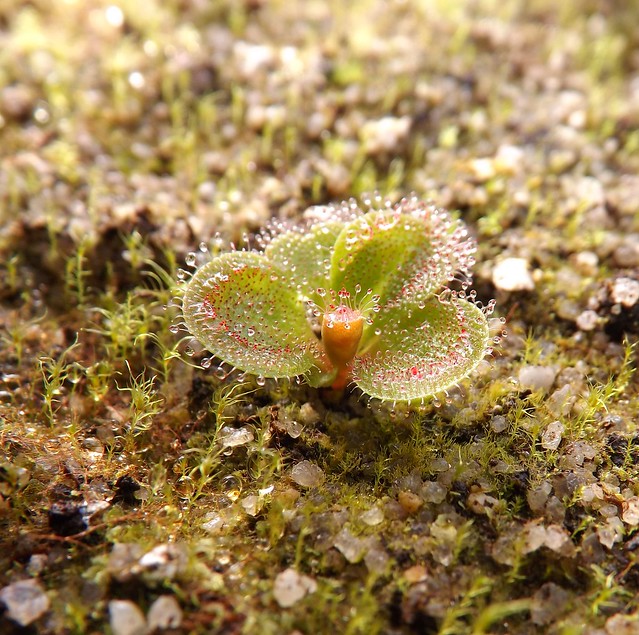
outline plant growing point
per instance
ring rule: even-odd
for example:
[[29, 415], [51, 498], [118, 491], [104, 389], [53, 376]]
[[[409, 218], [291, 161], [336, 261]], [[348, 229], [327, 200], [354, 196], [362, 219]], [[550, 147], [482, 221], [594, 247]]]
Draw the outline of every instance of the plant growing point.
[[[345, 305], [340, 305], [329, 310], [322, 315], [321, 340], [323, 348], [331, 363], [337, 372], [332, 385], [336, 388], [343, 388], [348, 381], [351, 363], [355, 356], [363, 333], [364, 323], [363, 314], [358, 310]], [[342, 291], [344, 296], [348, 292]]]
[[[303, 223], [294, 226], [274, 225], [258, 237], [261, 250], [232, 251], [217, 256], [200, 267], [185, 284], [182, 306], [185, 327], [211, 354], [239, 369], [266, 378], [302, 376], [312, 385], [342, 388], [353, 381], [364, 393], [377, 398], [396, 401], [421, 400], [447, 389], [469, 374], [490, 350], [491, 338], [488, 317], [495, 303], [482, 307], [469, 292], [475, 245], [463, 223], [438, 208], [413, 196], [394, 204], [377, 197], [360, 205], [354, 201], [308, 209]], [[462, 290], [452, 290], [449, 286], [454, 280]]]

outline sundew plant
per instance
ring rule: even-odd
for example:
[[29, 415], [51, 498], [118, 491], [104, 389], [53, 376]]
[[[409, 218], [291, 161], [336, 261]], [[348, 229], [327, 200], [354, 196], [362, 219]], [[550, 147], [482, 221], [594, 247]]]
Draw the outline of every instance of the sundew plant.
[[494, 302], [482, 307], [468, 289], [475, 245], [462, 221], [453, 220], [447, 212], [411, 196], [394, 205], [377, 197], [359, 204], [355, 201], [309, 208], [302, 223], [291, 227], [276, 224], [258, 237], [259, 250], [235, 250], [215, 256], [186, 281], [182, 301], [185, 328], [213, 355], [232, 366], [262, 378], [303, 377], [313, 386], [331, 386], [337, 390], [353, 383], [371, 397], [395, 401], [422, 400], [447, 389], [468, 375], [490, 350], [491, 337], [488, 318]]

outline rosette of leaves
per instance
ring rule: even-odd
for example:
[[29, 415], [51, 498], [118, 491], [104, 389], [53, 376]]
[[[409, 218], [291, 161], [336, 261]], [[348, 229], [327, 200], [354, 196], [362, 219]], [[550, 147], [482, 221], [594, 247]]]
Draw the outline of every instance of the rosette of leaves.
[[490, 349], [488, 316], [493, 306], [480, 307], [472, 295], [447, 287], [455, 278], [467, 288], [475, 246], [464, 225], [442, 210], [411, 196], [394, 205], [380, 199], [365, 202], [363, 209], [352, 200], [335, 206], [309, 208], [303, 224], [291, 228], [277, 227], [261, 236], [261, 250], [232, 251], [217, 256], [199, 268], [186, 284], [182, 301], [184, 323], [189, 332], [217, 358], [250, 374], [275, 378], [302, 376], [314, 386], [332, 386], [339, 389], [352, 382], [368, 395], [385, 400], [400, 401], [422, 400], [456, 384], [472, 371]]

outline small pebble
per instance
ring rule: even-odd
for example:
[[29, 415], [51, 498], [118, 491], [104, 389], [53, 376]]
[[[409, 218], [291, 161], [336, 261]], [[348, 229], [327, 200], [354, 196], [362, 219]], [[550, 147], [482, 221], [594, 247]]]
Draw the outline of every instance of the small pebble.
[[624, 502], [622, 508], [622, 518], [623, 522], [631, 526], [635, 526], [639, 525], [639, 497], [632, 497]]
[[599, 259], [596, 253], [591, 251], [583, 251], [576, 254], [574, 259], [576, 268], [581, 274], [591, 276], [595, 275], [597, 272], [597, 268], [599, 263]]
[[301, 421], [304, 425], [311, 426], [316, 425], [320, 420], [320, 416], [311, 403], [307, 402], [300, 407], [299, 415]]
[[539, 513], [543, 511], [549, 496], [552, 490], [552, 485], [547, 481], [545, 481], [527, 491], [527, 499], [530, 509], [535, 513]]
[[569, 321], [575, 321], [578, 319], [581, 309], [580, 305], [576, 301], [559, 297], [555, 304], [555, 309], [557, 314], [561, 319]]
[[210, 533], [216, 533], [220, 531], [225, 524], [225, 520], [223, 516], [217, 512], [211, 511], [206, 515], [205, 520], [202, 524], [202, 528], [206, 531]]
[[623, 240], [621, 244], [617, 247], [613, 253], [613, 258], [615, 262], [619, 267], [628, 268], [633, 268], [639, 266], [639, 234], [628, 234]]
[[546, 537], [546, 528], [542, 525], [533, 525], [526, 528], [526, 538], [524, 548], [526, 553], [530, 553], [535, 551], [542, 547], [545, 543]]
[[491, 428], [495, 433], [500, 433], [507, 429], [508, 425], [507, 419], [502, 415], [497, 415], [492, 417], [490, 423]]
[[390, 499], [385, 502], [383, 507], [384, 511], [384, 516], [389, 520], [405, 520], [408, 516], [408, 515], [404, 508], [394, 499]]
[[405, 579], [408, 583], [413, 584], [426, 580], [428, 576], [427, 570], [424, 566], [420, 565], [415, 565], [405, 570], [403, 575]]
[[420, 492], [423, 500], [428, 503], [439, 504], [445, 500], [447, 493], [447, 489], [439, 483], [435, 481], [426, 481], [423, 485]]
[[605, 635], [639, 635], [639, 612], [628, 615], [619, 613], [608, 618], [605, 624]]
[[146, 635], [148, 628], [144, 614], [136, 604], [128, 600], [114, 600], [109, 603], [109, 614], [110, 624], [113, 635]]
[[550, 549], [562, 555], [571, 556], [574, 554], [574, 546], [567, 531], [562, 526], [556, 525], [550, 525], [546, 527], [546, 532], [545, 545]]
[[138, 544], [130, 543], [115, 543], [109, 555], [107, 569], [110, 575], [119, 582], [126, 582], [136, 575], [135, 568], [139, 559], [142, 555], [142, 549]]
[[499, 504], [499, 500], [480, 490], [478, 491], [472, 491], [468, 496], [466, 500], [466, 507], [472, 512], [479, 515], [482, 514], [487, 514]]
[[250, 516], [254, 517], [258, 514], [262, 507], [262, 500], [258, 495], [251, 494], [242, 499], [241, 503], [240, 503], [245, 512]]
[[529, 265], [527, 259], [511, 257], [503, 259], [496, 264], [493, 269], [492, 276], [493, 283], [497, 289], [505, 291], [526, 291], [533, 290], [535, 285], [529, 269]]
[[414, 470], [406, 476], [401, 477], [398, 481], [398, 486], [400, 490], [404, 490], [415, 493], [419, 492], [422, 485], [422, 480], [419, 471]]
[[387, 569], [389, 561], [389, 557], [385, 550], [379, 546], [374, 546], [367, 551], [364, 557], [364, 562], [369, 572], [379, 574], [383, 574]]
[[548, 409], [557, 416], [569, 414], [577, 398], [574, 393], [574, 389], [570, 384], [566, 384], [553, 392], [546, 402]]
[[178, 629], [181, 625], [183, 616], [181, 607], [173, 595], [162, 595], [155, 600], [149, 609], [147, 616], [149, 631], [171, 629]]
[[366, 524], [370, 526], [374, 526], [378, 525], [382, 523], [384, 519], [384, 513], [379, 507], [375, 506], [361, 514], [360, 519]]
[[549, 624], [554, 621], [566, 611], [569, 607], [570, 594], [564, 589], [555, 583], [549, 582], [540, 587], [538, 591], [533, 596], [533, 600], [530, 614], [532, 622], [537, 625], [544, 625]]
[[533, 391], [539, 391], [537, 390], [547, 391], [551, 388], [557, 375], [557, 369], [552, 367], [537, 365], [528, 365], [521, 368], [518, 375], [519, 382], [522, 388], [529, 389]]
[[469, 167], [475, 180], [481, 182], [485, 182], [493, 178], [496, 174], [496, 167], [493, 159], [485, 157], [474, 159], [469, 162]]
[[27, 567], [27, 572], [32, 576], [36, 576], [42, 573], [45, 569], [48, 562], [48, 556], [44, 554], [33, 554], [29, 559]]
[[360, 130], [360, 136], [365, 150], [367, 154], [374, 155], [384, 152], [394, 152], [400, 144], [405, 141], [410, 130], [411, 120], [409, 117], [394, 117], [388, 116], [377, 120], [368, 121], [364, 123]]
[[187, 558], [185, 550], [182, 545], [173, 543], [166, 543], [157, 546], [142, 556], [138, 563], [139, 567], [147, 580], [160, 581], [167, 581], [173, 579], [186, 568]]
[[597, 536], [601, 544], [609, 549], [613, 547], [613, 545], [622, 541], [624, 534], [624, 529], [622, 521], [616, 516], [606, 518], [605, 524], [599, 524], [596, 529]]
[[27, 579], [10, 584], [0, 590], [0, 602], [5, 605], [7, 617], [21, 626], [26, 627], [34, 622], [49, 610], [50, 603], [49, 598], [37, 580]]
[[442, 457], [437, 457], [431, 461], [429, 467], [431, 471], [438, 472], [445, 472], [450, 468], [450, 464]]
[[639, 299], [639, 281], [626, 277], [622, 277], [615, 280], [612, 285], [611, 294], [611, 298], [614, 303], [618, 303], [628, 308], [629, 308], [635, 305]]
[[364, 540], [354, 536], [347, 528], [343, 528], [335, 538], [334, 543], [334, 547], [341, 552], [350, 563], [355, 563], [361, 560], [366, 550], [366, 545]]
[[536, 551], [543, 546], [563, 556], [570, 557], [574, 555], [575, 548], [567, 531], [562, 526], [555, 524], [545, 526], [532, 522], [528, 522], [524, 530], [524, 553], [531, 553]]
[[520, 147], [507, 144], [502, 144], [499, 147], [494, 160], [498, 173], [508, 175], [516, 174], [522, 167], [525, 156], [524, 150]]
[[416, 494], [410, 491], [404, 490], [406, 491], [400, 491], [398, 495], [398, 501], [403, 508], [410, 514], [414, 514], [422, 507], [424, 502], [422, 498]]
[[582, 331], [590, 331], [594, 330], [599, 322], [599, 315], [595, 311], [591, 310], [585, 310], [577, 316], [576, 320], [576, 324], [578, 328]]
[[7, 118], [19, 120], [27, 119], [31, 114], [35, 104], [35, 97], [32, 90], [27, 86], [23, 84], [7, 86], [0, 91], [0, 112]]
[[241, 40], [233, 45], [233, 54], [238, 70], [242, 76], [249, 78], [265, 71], [274, 62], [276, 55], [275, 47], [258, 44], [254, 44]]
[[304, 460], [294, 466], [291, 472], [291, 478], [299, 485], [303, 487], [319, 487], [324, 481], [324, 471], [316, 465], [306, 460]]
[[290, 608], [307, 595], [315, 592], [317, 588], [317, 584], [315, 580], [307, 576], [300, 574], [292, 568], [288, 568], [277, 575], [274, 582], [273, 594], [276, 601], [281, 608]]
[[570, 459], [569, 463], [571, 467], [578, 466], [582, 466], [585, 460], [593, 460], [597, 453], [593, 446], [583, 441], [576, 441], [571, 444], [566, 456]]
[[587, 176], [589, 177], [585, 177], [577, 178], [574, 182], [570, 182], [570, 187], [574, 187], [574, 193], [582, 202], [586, 203], [590, 206], [600, 206], [605, 204], [605, 191], [603, 185], [597, 178]]
[[581, 500], [586, 503], [594, 505], [603, 500], [605, 495], [602, 487], [597, 483], [592, 483], [583, 487], [581, 491]]
[[236, 429], [229, 426], [223, 426], [219, 432], [218, 438], [223, 448], [240, 446], [251, 442], [254, 438], [253, 432], [247, 427]]
[[433, 559], [437, 562], [447, 567], [451, 565], [455, 558], [455, 546], [458, 540], [458, 528], [453, 524], [449, 520], [445, 514], [441, 514], [430, 527], [431, 535], [435, 545], [432, 554]]
[[560, 445], [565, 427], [560, 421], [553, 421], [546, 426], [541, 436], [541, 444], [544, 449], [551, 450], [556, 450]]
[[566, 508], [563, 502], [555, 495], [549, 497], [544, 510], [545, 517], [550, 523], [563, 524], [566, 514]]
[[302, 433], [305, 427], [301, 423], [295, 420], [286, 420], [284, 423], [284, 427], [288, 435], [292, 438], [298, 438]]

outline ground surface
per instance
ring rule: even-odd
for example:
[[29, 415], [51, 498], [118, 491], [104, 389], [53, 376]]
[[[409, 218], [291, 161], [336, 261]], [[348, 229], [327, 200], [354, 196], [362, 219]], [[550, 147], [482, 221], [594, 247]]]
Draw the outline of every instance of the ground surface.
[[[639, 633], [639, 508], [636, 357], [639, 307], [639, 13], [636, 1], [580, 2], [314, 1], [1, 2], [0, 6], [0, 440], [1, 632], [84, 633], [295, 633]], [[459, 213], [479, 241], [475, 286], [482, 301], [497, 298], [497, 314], [508, 317], [508, 336], [488, 362], [444, 400], [417, 410], [394, 408], [284, 382], [257, 382], [199, 367], [172, 331], [171, 288], [188, 253], [203, 242], [215, 250], [215, 234], [237, 242], [274, 216], [293, 219], [308, 206], [376, 190], [395, 199], [411, 190]]]

